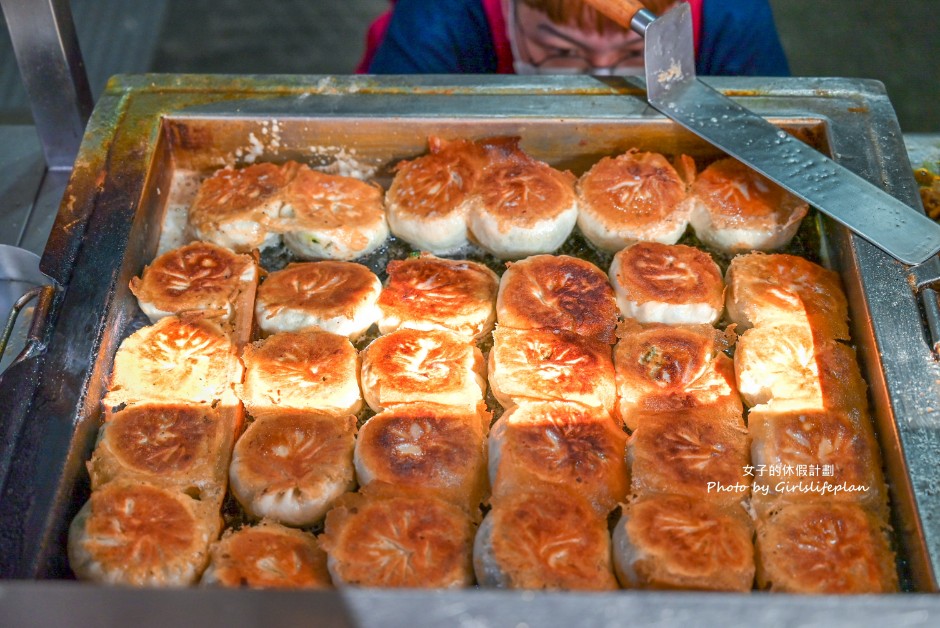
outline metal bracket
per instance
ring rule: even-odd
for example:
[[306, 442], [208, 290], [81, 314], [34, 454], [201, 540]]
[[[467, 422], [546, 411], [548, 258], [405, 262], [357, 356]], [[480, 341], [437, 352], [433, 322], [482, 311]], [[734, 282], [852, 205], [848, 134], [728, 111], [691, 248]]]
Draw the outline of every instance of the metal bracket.
[[24, 348], [8, 367], [9, 368], [38, 354], [45, 350], [45, 323], [51, 311], [57, 288], [53, 285], [44, 285], [30, 289], [17, 300], [12, 308], [0, 338], [0, 359], [5, 352], [14, 328], [17, 319], [21, 311], [29, 302], [38, 297], [38, 302], [28, 331]]
[[24, 85], [29, 96], [33, 118], [42, 146], [47, 166], [51, 170], [67, 170], [72, 168], [93, 106], [93, 100], [72, 17], [70, 3], [66, 0], [0, 0]]
[[928, 331], [932, 350], [935, 358], [940, 358], [940, 259], [936, 256], [925, 262], [909, 268], [908, 280], [913, 291], [918, 294]]

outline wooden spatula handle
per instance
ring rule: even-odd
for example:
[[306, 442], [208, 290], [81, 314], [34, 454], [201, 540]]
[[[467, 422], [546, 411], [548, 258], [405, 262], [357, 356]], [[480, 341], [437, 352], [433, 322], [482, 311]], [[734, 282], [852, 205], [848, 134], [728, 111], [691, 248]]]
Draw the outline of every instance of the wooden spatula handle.
[[622, 26], [627, 29], [631, 29], [631, 22], [634, 16], [637, 12], [646, 7], [638, 0], [584, 0], [590, 5], [598, 11]]

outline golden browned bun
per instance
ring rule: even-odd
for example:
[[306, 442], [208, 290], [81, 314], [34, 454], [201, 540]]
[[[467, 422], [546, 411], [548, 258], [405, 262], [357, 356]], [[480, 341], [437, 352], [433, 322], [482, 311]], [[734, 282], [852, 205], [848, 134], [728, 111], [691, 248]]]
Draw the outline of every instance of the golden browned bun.
[[281, 230], [279, 224], [285, 189], [295, 176], [300, 164], [289, 162], [281, 166], [269, 163], [260, 163], [237, 169], [227, 167], [215, 172], [202, 183], [189, 210], [188, 221], [190, 229], [195, 237], [238, 252], [246, 252], [275, 245], [279, 242], [278, 234]]
[[346, 337], [317, 330], [316, 331], [279, 333], [245, 347], [242, 357], [246, 371], [244, 384], [239, 387], [240, 397], [252, 415], [258, 417], [266, 414], [294, 410], [340, 415], [354, 414], [362, 407], [362, 400], [358, 382], [359, 358], [355, 349]]
[[590, 410], [577, 404], [562, 402], [524, 402], [507, 411], [494, 425], [489, 441], [490, 476], [494, 494], [498, 496], [523, 490], [534, 482], [576, 487], [579, 494], [589, 501], [598, 514], [606, 516], [627, 494], [630, 482], [626, 458], [626, 434], [605, 411], [596, 409]]
[[448, 329], [476, 342], [491, 331], [496, 317], [494, 306], [499, 279], [495, 273], [484, 265], [472, 261], [442, 259], [423, 252], [419, 257], [390, 261], [387, 267], [388, 279], [378, 300], [381, 313], [378, 330], [384, 334], [403, 328], [420, 329]]
[[217, 502], [197, 500], [178, 490], [124, 480], [117, 480], [95, 490], [72, 522], [69, 530], [68, 555], [71, 569], [79, 578], [107, 584], [168, 587], [183, 586], [195, 583], [206, 566], [209, 544], [220, 533], [221, 523]]
[[870, 418], [857, 410], [848, 412], [840, 410], [787, 411], [777, 409], [777, 404], [755, 408], [750, 412], [748, 421], [751, 444], [752, 464], [755, 468], [753, 501], [764, 508], [781, 498], [792, 501], [854, 502], [884, 511], [886, 504], [886, 494], [881, 473], [881, 460]]
[[456, 406], [473, 407], [482, 400], [485, 387], [485, 366], [481, 350], [466, 339], [449, 331], [402, 329], [375, 339], [362, 353], [361, 383], [364, 397], [369, 406], [376, 412], [397, 404], [424, 401]]
[[139, 330], [123, 340], [115, 356], [110, 386], [104, 401], [106, 406], [116, 406], [123, 403], [154, 402], [175, 402], [201, 404], [220, 402], [227, 408], [237, 405], [232, 384], [241, 380], [243, 370], [232, 342], [215, 322], [196, 316], [169, 316]]
[[754, 327], [740, 336], [735, 353], [735, 372], [740, 392], [745, 402], [752, 407], [758, 404], [788, 402], [790, 407], [807, 410], [844, 409], [856, 409], [864, 411], [867, 407], [866, 385], [861, 376], [855, 352], [849, 345], [819, 337], [805, 325], [781, 324]]
[[637, 427], [636, 414], [645, 410], [666, 411], [717, 404], [727, 404], [741, 412], [741, 403], [734, 377], [733, 362], [723, 351], [729, 345], [725, 335], [709, 325], [643, 325], [627, 320], [619, 331], [620, 339], [614, 350], [619, 416], [631, 430]]
[[773, 250], [785, 246], [796, 233], [802, 219], [808, 212], [808, 205], [747, 166], [732, 158], [717, 161], [704, 169], [692, 185], [690, 193], [692, 207], [690, 222], [698, 238], [708, 246], [730, 254], [754, 250]]
[[351, 260], [368, 254], [384, 243], [388, 236], [388, 227], [385, 215], [383, 190], [378, 186], [350, 177], [320, 172], [300, 164], [295, 177], [284, 191], [284, 242], [290, 250], [303, 259], [324, 259]]
[[105, 421], [100, 430], [97, 444], [91, 459], [87, 464], [93, 491], [116, 479], [135, 479], [165, 486], [174, 486], [201, 499], [216, 499], [220, 504], [226, 490], [228, 467], [234, 442], [240, 428], [234, 413], [207, 405], [140, 403], [119, 411], [106, 408]]
[[518, 329], [561, 329], [596, 338], [613, 345], [619, 312], [613, 291], [604, 273], [590, 262], [569, 256], [537, 255], [509, 264], [500, 282], [496, 308], [499, 325]]
[[734, 415], [721, 407], [705, 407], [668, 412], [652, 412], [641, 415], [628, 447], [628, 455], [632, 471], [633, 491], [638, 494], [665, 493], [684, 495], [717, 504], [732, 505], [738, 504], [749, 496], [752, 477], [746, 471], [750, 461], [748, 435], [740, 414]]
[[196, 311], [218, 316], [225, 321], [231, 317], [238, 292], [243, 283], [255, 280], [258, 274], [257, 267], [253, 259], [246, 255], [238, 255], [226, 249], [207, 242], [196, 242], [166, 252], [145, 268], [140, 278], [134, 277], [130, 283], [130, 290], [137, 298], [142, 310], [153, 323], [165, 316]]
[[315, 328], [356, 339], [378, 319], [379, 313], [377, 302], [382, 289], [379, 278], [366, 267], [356, 263], [339, 261], [291, 263], [283, 270], [272, 272], [259, 287], [255, 308], [258, 325], [267, 334], [290, 331], [303, 331]]
[[499, 326], [494, 333], [494, 345], [489, 355], [489, 381], [493, 394], [505, 409], [520, 402], [536, 400], [577, 402], [589, 407], [604, 409], [609, 414], [615, 410], [616, 395], [611, 347], [602, 341], [561, 330], [518, 330]]
[[757, 521], [757, 583], [760, 588], [774, 591], [807, 594], [885, 593], [899, 590], [894, 557], [886, 537], [886, 525], [863, 508], [854, 504], [824, 503], [786, 504], [770, 515]]
[[489, 157], [476, 193], [468, 199], [468, 225], [474, 240], [491, 253], [500, 258], [520, 258], [539, 253], [551, 253], [564, 243], [576, 223], [578, 210], [574, 189], [575, 177], [569, 172], [561, 172], [525, 153], [518, 145], [518, 138], [496, 138], [484, 141]]
[[236, 531], [228, 531], [221, 540], [213, 544], [210, 550], [210, 562], [202, 577], [202, 584], [230, 587], [312, 589], [329, 588], [332, 584], [326, 566], [326, 555], [318, 546], [316, 537], [306, 532], [285, 527], [271, 521], [262, 521], [259, 525], [243, 527]]
[[688, 185], [662, 154], [631, 150], [618, 156], [603, 158], [579, 179], [577, 186], [579, 205], [578, 227], [593, 244], [606, 251], [615, 252], [638, 241], [652, 241], [673, 245], [684, 233], [688, 224], [690, 207], [686, 200]]
[[477, 579], [481, 586], [518, 589], [607, 590], [617, 589], [617, 584], [612, 570], [610, 540], [605, 516], [596, 514], [586, 500], [562, 487], [546, 485], [519, 492], [512, 492], [493, 500], [493, 506], [480, 526], [474, 543], [473, 560]]
[[292, 412], [256, 418], [236, 444], [229, 473], [231, 491], [249, 514], [259, 518], [265, 517], [290, 526], [307, 526], [318, 522], [341, 495], [355, 487], [353, 456], [355, 433], [355, 416], [338, 417]]
[[806, 323], [820, 335], [841, 340], [849, 340], [847, 303], [839, 275], [807, 260], [793, 255], [753, 253], [734, 257], [726, 272], [727, 296], [727, 310], [729, 318], [738, 325], [738, 331], [743, 331], [755, 325], [786, 323]]
[[625, 318], [632, 318], [642, 323], [691, 324], [713, 324], [721, 315], [724, 305], [724, 287], [720, 269], [708, 253], [686, 245], [668, 245], [651, 242], [641, 242], [625, 248], [614, 256], [609, 275], [621, 312]]
[[320, 546], [328, 553], [328, 568], [335, 584], [371, 587], [416, 588], [446, 588], [465, 587], [473, 584], [472, 547], [475, 528], [466, 512], [457, 505], [435, 497], [403, 490], [395, 491], [373, 484], [356, 494], [349, 494], [327, 515], [325, 533], [319, 537]]
[[396, 167], [396, 174], [386, 195], [389, 223], [392, 233], [418, 249], [439, 253], [453, 252], [467, 245], [467, 199], [475, 191], [486, 160], [486, 152], [481, 144], [466, 139], [446, 140], [431, 135], [428, 139], [430, 153], [413, 160], [400, 162]]
[[416, 403], [395, 406], [370, 418], [359, 431], [355, 449], [355, 464], [358, 481], [362, 485], [378, 482], [411, 489], [423, 489], [459, 505], [476, 515], [487, 490], [484, 422], [488, 423], [489, 414], [485, 411], [457, 408], [427, 403]]
[[742, 507], [725, 508], [695, 498], [673, 495], [651, 495], [636, 499], [626, 506], [612, 536], [614, 566], [619, 581], [625, 588], [684, 589], [745, 592], [752, 589], [755, 572], [752, 522]]

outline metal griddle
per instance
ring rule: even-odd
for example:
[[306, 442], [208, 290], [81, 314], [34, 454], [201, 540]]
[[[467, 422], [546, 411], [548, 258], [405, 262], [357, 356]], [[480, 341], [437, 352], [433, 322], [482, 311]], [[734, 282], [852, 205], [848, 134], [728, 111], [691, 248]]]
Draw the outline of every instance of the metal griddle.
[[[523, 148], [536, 157], [579, 174], [601, 158], [631, 148], [689, 154], [702, 164], [720, 156], [712, 147], [648, 107], [641, 81], [579, 77], [235, 77], [142, 75], [113, 78], [93, 114], [41, 268], [66, 287], [43, 324], [44, 350], [0, 378], [0, 408], [5, 426], [16, 426], [0, 454], [5, 474], [0, 505], [0, 577], [41, 581], [0, 584], [0, 607], [22, 612], [25, 605], [52, 619], [57, 604], [69, 604], [79, 625], [95, 611], [116, 621], [163, 601], [163, 608], [229, 617], [233, 626], [260, 617], [288, 620], [303, 611], [305, 619], [380, 625], [389, 620], [410, 618], [417, 607], [429, 624], [477, 619], [486, 622], [532, 619], [655, 622], [673, 619], [726, 625], [739, 616], [747, 622], [812, 616], [831, 625], [874, 621], [900, 609], [915, 610], [928, 619], [940, 612], [940, 597], [908, 595], [806, 599], [799, 596], [620, 592], [595, 595], [481, 591], [437, 592], [352, 591], [312, 594], [229, 591], [124, 591], [50, 580], [70, 579], [65, 550], [67, 525], [90, 493], [84, 463], [89, 458], [101, 419], [100, 404], [119, 342], [130, 333], [139, 310], [127, 284], [155, 255], [172, 175], [180, 169], [208, 172], [229, 161], [301, 159], [315, 165], [336, 164], [354, 149], [356, 162], [374, 168], [375, 179], [388, 184], [395, 162], [425, 153], [427, 134], [468, 137], [521, 135]], [[870, 393], [890, 489], [903, 586], [909, 591], [936, 591], [940, 557], [940, 503], [934, 496], [940, 476], [940, 369], [907, 267], [815, 211], [807, 218], [813, 257], [842, 274], [849, 301], [853, 336]], [[857, 79], [735, 79], [710, 80], [711, 86], [745, 104], [788, 133], [837, 158], [842, 165], [915, 207], [919, 200], [893, 109], [879, 83]]]

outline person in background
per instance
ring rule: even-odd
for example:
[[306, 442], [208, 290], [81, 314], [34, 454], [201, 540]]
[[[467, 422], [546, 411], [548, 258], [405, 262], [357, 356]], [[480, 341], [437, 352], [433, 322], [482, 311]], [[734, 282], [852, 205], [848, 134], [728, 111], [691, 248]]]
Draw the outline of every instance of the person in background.
[[[377, 74], [532, 73], [555, 74], [642, 74], [643, 64], [643, 40], [639, 35], [616, 24], [580, 0], [398, 0], [370, 26], [365, 52], [356, 72]], [[697, 74], [709, 75], [787, 76], [790, 71], [767, 0], [687, 0], [692, 12]], [[642, 0], [650, 10], [659, 15], [673, 7], [677, 0]]]

